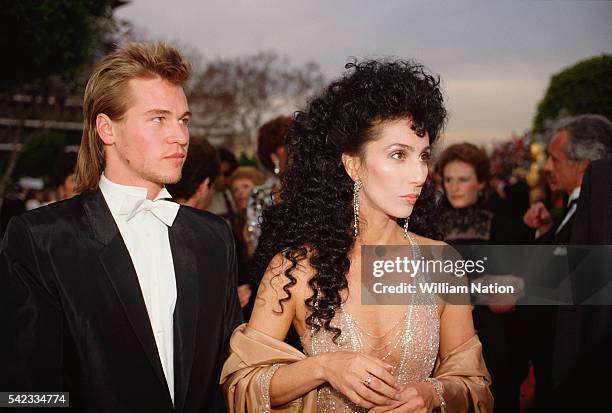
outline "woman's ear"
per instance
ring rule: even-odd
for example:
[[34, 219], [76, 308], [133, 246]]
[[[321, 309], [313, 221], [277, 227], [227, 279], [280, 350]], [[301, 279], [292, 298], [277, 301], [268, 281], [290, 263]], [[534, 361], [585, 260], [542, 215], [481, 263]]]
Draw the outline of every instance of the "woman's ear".
[[345, 169], [347, 173], [353, 181], [357, 181], [360, 177], [359, 173], [361, 162], [358, 156], [350, 155], [343, 153], [341, 159]]
[[111, 119], [105, 114], [101, 113], [96, 116], [96, 128], [97, 132], [104, 144], [111, 145], [115, 143], [115, 137], [113, 123]]

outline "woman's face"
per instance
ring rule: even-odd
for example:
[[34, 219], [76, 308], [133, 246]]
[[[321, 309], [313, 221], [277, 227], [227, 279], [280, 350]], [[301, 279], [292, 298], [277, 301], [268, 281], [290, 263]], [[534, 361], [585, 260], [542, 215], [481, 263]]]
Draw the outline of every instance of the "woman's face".
[[238, 209], [242, 211], [246, 209], [248, 201], [249, 194], [254, 186], [253, 182], [247, 178], [240, 178], [234, 180], [231, 185], [231, 190]]
[[367, 205], [366, 210], [370, 209], [379, 211], [393, 218], [405, 218], [410, 216], [428, 175], [428, 162], [431, 155], [428, 136], [418, 137], [410, 127], [411, 123], [409, 118], [399, 120], [384, 121], [377, 126], [374, 139], [365, 145], [362, 157], [359, 161], [358, 177], [362, 180], [363, 186], [360, 196], [360, 203]]
[[478, 197], [478, 192], [484, 188], [484, 183], [478, 181], [475, 169], [471, 164], [456, 160], [448, 163], [443, 170], [443, 182], [446, 195], [448, 200], [453, 208], [464, 208], [476, 204]]

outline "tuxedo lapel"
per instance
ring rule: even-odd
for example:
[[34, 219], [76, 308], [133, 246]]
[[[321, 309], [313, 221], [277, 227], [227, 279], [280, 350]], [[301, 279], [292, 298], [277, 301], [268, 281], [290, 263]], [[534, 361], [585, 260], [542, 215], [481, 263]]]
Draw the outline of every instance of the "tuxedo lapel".
[[167, 386], [147, 311], [135, 269], [126, 246], [101, 192], [97, 190], [83, 195], [83, 205], [96, 237], [104, 246], [99, 256], [100, 261], [111, 282], [135, 333], [142, 346], [144, 352], [151, 363], [158, 377], [167, 389]]
[[184, 215], [180, 210], [173, 225], [169, 229], [169, 237], [175, 273], [177, 290], [177, 298], [174, 315], [175, 406], [177, 411], [182, 411], [183, 406], [189, 385], [189, 380], [191, 373], [195, 348], [195, 341], [198, 318], [199, 299], [198, 260], [194, 253], [193, 245], [198, 242], [197, 238], [191, 236], [193, 230], [184, 222]]

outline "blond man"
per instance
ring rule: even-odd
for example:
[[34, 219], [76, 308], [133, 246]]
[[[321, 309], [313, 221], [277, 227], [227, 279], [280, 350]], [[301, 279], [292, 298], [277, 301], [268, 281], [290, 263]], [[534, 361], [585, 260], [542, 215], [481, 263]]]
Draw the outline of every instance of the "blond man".
[[76, 411], [151, 412], [206, 412], [225, 411], [218, 383], [230, 333], [242, 320], [236, 294], [235, 253], [231, 231], [223, 220], [205, 212], [173, 203], [165, 186], [179, 181], [189, 142], [188, 125], [190, 114], [183, 87], [189, 76], [190, 66], [178, 51], [169, 45], [132, 43], [111, 53], [97, 65], [86, 87], [83, 106], [84, 128], [76, 171], [78, 196], [17, 217], [10, 223], [0, 248], [0, 294], [3, 346], [0, 352], [0, 391], [70, 391], [70, 408]]

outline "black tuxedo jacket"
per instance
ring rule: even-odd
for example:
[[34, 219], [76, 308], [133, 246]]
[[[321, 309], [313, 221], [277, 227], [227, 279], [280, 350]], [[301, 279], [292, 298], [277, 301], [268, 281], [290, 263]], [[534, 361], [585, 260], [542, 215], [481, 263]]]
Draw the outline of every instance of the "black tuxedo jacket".
[[612, 159], [591, 162], [585, 173], [581, 187], [581, 194], [575, 216], [575, 221], [572, 231], [571, 243], [575, 245], [594, 244], [612, 244]]
[[[593, 411], [612, 411], [612, 400], [607, 396], [610, 386], [610, 377], [607, 372], [612, 371], [612, 359], [609, 354], [612, 347], [612, 306], [586, 305], [580, 306], [563, 306], [559, 308], [555, 346], [555, 357], [553, 367], [553, 393], [558, 396], [552, 399], [551, 411], [560, 412]], [[607, 245], [612, 244], [612, 160], [592, 161], [584, 176], [579, 200], [571, 235], [571, 244], [576, 245], [602, 244]], [[572, 283], [584, 281], [577, 279]]]
[[[533, 411], [538, 413], [553, 412], [552, 406], [557, 404], [553, 401], [556, 395], [553, 391], [553, 366], [555, 354], [554, 350], [557, 332], [557, 321], [559, 306], [549, 305], [540, 305], [538, 306], [524, 306], [518, 310], [524, 320], [530, 339], [527, 349], [528, 356], [534, 365], [535, 384], [535, 397]], [[567, 207], [564, 214], [547, 233], [535, 240], [535, 244], [542, 245], [568, 245], [569, 243], [576, 213], [572, 215], [563, 227], [557, 232], [559, 227], [569, 210]]]
[[231, 332], [242, 320], [236, 293], [236, 257], [231, 231], [223, 220], [213, 215], [187, 207], [181, 207], [173, 225], [168, 230], [176, 276], [177, 300], [174, 315], [174, 360], [175, 402], [173, 407], [137, 276], [127, 249], [101, 192], [97, 190], [16, 217], [10, 223], [0, 248], [0, 317], [2, 329], [0, 355], [0, 391], [69, 391], [71, 411], [122, 412], [207, 412], [226, 411], [219, 384], [219, 378]]

